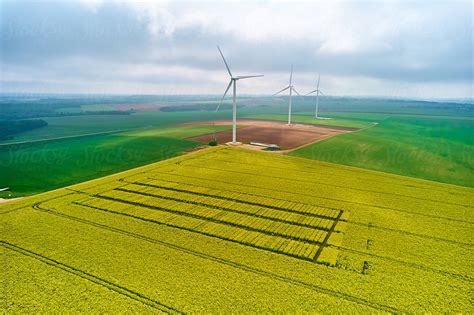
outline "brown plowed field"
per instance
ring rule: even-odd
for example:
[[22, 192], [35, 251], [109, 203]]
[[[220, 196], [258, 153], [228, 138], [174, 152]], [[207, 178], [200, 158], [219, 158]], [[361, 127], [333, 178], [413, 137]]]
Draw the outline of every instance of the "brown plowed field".
[[[240, 128], [237, 129], [237, 141], [244, 143], [253, 142], [257, 142], [275, 144], [279, 145], [283, 149], [294, 149], [326, 138], [335, 135], [342, 133], [349, 132], [349, 130], [333, 129], [326, 126], [322, 127], [311, 125], [303, 125], [297, 124], [289, 126], [283, 122], [239, 119], [237, 123]], [[216, 133], [217, 142], [221, 144], [232, 141], [232, 130], [221, 132]], [[186, 123], [186, 125], [230, 125], [233, 123], [229, 120], [221, 120], [219, 121], [211, 121]], [[191, 138], [190, 140], [205, 142], [211, 141], [214, 134], [209, 134]]]

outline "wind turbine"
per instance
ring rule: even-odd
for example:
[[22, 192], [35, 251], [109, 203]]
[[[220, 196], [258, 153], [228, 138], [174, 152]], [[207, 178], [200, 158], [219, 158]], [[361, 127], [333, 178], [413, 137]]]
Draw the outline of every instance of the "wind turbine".
[[243, 79], [259, 77], [263, 77], [263, 75], [238, 76], [233, 76], [226, 61], [222, 52], [219, 46], [217, 46], [217, 47], [222, 58], [224, 62], [230, 77], [230, 81], [221, 100], [221, 101], [216, 109], [216, 111], [218, 111], [222, 102], [231, 86], [233, 86], [233, 119], [232, 140], [232, 144], [236, 145], [236, 85], [238, 80]]
[[325, 95], [319, 90], [320, 77], [320, 73], [318, 76], [317, 87], [316, 89], [306, 94], [305, 96], [315, 93], [316, 93], [316, 101], [315, 114], [315, 118], [318, 119], [319, 119], [318, 115], [319, 99], [319, 94]]
[[273, 96], [275, 96], [280, 93], [286, 90], [289, 90], [289, 98], [288, 117], [288, 125], [291, 125], [292, 104], [292, 94], [293, 90], [297, 95], [301, 96], [300, 95], [296, 90], [292, 84], [292, 77], [293, 69], [293, 65], [291, 65], [291, 69], [290, 76], [289, 85], [272, 95]]

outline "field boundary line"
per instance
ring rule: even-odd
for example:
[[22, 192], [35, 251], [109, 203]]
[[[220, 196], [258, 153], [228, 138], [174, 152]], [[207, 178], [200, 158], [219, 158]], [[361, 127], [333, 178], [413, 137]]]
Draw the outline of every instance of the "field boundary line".
[[41, 139], [37, 139], [21, 141], [6, 143], [0, 143], [0, 146], [18, 145], [34, 143], [45, 142], [53, 141], [58, 140], [72, 139], [77, 138], [93, 136], [111, 134], [143, 129], [142, 127], [138, 128], [132, 128], [128, 129], [116, 130], [101, 132], [93, 133], [89, 133], [78, 135], [65, 136], [52, 138]]
[[[332, 125], [315, 124], [307, 122], [295, 122], [295, 124], [300, 125], [311, 127], [319, 127], [323, 129], [329, 129], [341, 131], [356, 131], [362, 129], [360, 128], [344, 126]], [[273, 119], [257, 118], [247, 117], [243, 117], [240, 119], [245, 120], [258, 121], [271, 122], [275, 122], [283, 124], [285, 124], [286, 119], [279, 120]], [[299, 115], [294, 115], [297, 116]]]
[[[302, 193], [297, 193], [280, 190], [267, 187], [255, 186], [257, 185], [240, 184], [240, 186], [245, 187], [250, 187], [269, 190], [277, 192], [282, 192], [288, 194], [292, 194], [296, 196], [307, 196], [307, 197], [323, 199], [350, 204], [353, 204], [372, 207], [387, 210], [389, 210], [416, 215], [424, 216], [432, 218], [437, 219], [452, 221], [468, 224], [474, 225], [474, 222], [467, 221], [451, 218], [441, 217], [433, 215], [423, 213], [413, 212], [401, 209], [397, 209], [383, 206], [366, 203], [350, 201], [327, 197], [322, 196], [318, 196]], [[154, 174], [163, 174], [175, 176], [193, 178], [201, 180], [210, 180], [205, 178], [196, 176], [187, 175], [185, 176], [183, 175], [165, 172], [155, 171]], [[219, 180], [213, 180], [213, 182], [218, 182], [228, 184], [236, 185], [238, 184], [230, 182]], [[155, 178], [151, 177], [151, 179], [160, 180], [160, 178]], [[326, 208], [340, 210], [336, 208], [330, 208], [326, 207]]]
[[[306, 288], [325, 295], [334, 296], [341, 299], [361, 305], [367, 306], [379, 310], [392, 313], [401, 313], [401, 311], [395, 308], [385, 305], [369, 301], [359, 297], [354, 296], [341, 292], [336, 291], [289, 277], [280, 275], [250, 266], [214, 256], [156, 239], [124, 230], [84, 219], [71, 216], [47, 209], [39, 208], [38, 210], [86, 224], [92, 225], [98, 228], [109, 230], [113, 232], [120, 233], [128, 236], [133, 237], [149, 242], [157, 244], [195, 256], [233, 267], [237, 269], [267, 277], [279, 281]], [[135, 219], [142, 220], [145, 218], [135, 217], [131, 217]], [[84, 207], [89, 207], [84, 205], [80, 205]]]
[[[350, 133], [354, 133], [362, 130], [364, 129], [360, 129], [356, 130], [348, 130], [342, 131], [344, 130], [337, 130], [342, 132], [332, 134], [328, 134], [325, 136], [312, 142], [305, 144], [301, 145], [301, 146], [289, 149], [288, 150], [276, 151], [273, 153], [279, 154], [288, 155], [287, 154], [300, 149], [307, 147], [316, 143], [325, 141], [337, 136], [344, 134]], [[296, 125], [301, 125], [301, 123], [296, 123]], [[337, 129], [333, 129], [331, 130], [335, 130]], [[316, 125], [319, 126], [321, 125]]]
[[[11, 209], [4, 211], [0, 211], [0, 215], [6, 214], [19, 210], [30, 207], [34, 206], [36, 204], [33, 202], [31, 202], [13, 209]], [[65, 193], [59, 196], [56, 196], [46, 199], [39, 201], [42, 202], [53, 200], [62, 197], [67, 196], [73, 194], [71, 193]], [[32, 195], [31, 197], [33, 197]], [[19, 201], [21, 201], [20, 199]]]
[[[142, 174], [148, 173], [152, 169], [157, 169], [172, 165], [178, 161], [189, 156], [185, 154], [174, 156], [167, 159], [158, 161], [124, 170], [97, 178], [86, 180], [82, 182], [71, 184], [67, 186], [56, 188], [33, 195], [24, 196], [22, 198], [11, 203], [25, 203], [31, 201], [31, 205], [38, 201], [36, 200], [43, 196], [52, 194], [59, 191], [67, 189], [73, 191], [76, 189], [82, 189], [82, 186], [89, 185], [93, 183], [98, 184], [102, 184], [105, 182], [109, 182]], [[215, 151], [219, 151], [224, 149], [224, 147], [210, 147], [192, 153], [195, 155], [203, 155], [210, 154]], [[0, 205], [0, 209], [9, 205], [10, 204]], [[125, 175], [125, 177], [119, 177]], [[134, 174], [129, 174], [131, 172]]]
[[127, 288], [104, 279], [98, 277], [86, 272], [53, 259], [24, 248], [6, 241], [0, 240], [3, 245], [11, 250], [15, 251], [26, 256], [33, 258], [49, 265], [55, 267], [99, 285], [144, 304], [168, 313], [183, 313], [183, 312], [152, 299], [140, 293], [131, 290]]

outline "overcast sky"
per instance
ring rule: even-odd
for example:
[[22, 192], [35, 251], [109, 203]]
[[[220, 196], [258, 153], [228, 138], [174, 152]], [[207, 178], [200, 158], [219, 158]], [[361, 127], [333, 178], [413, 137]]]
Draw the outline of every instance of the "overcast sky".
[[290, 65], [294, 63], [294, 85], [302, 93], [315, 88], [317, 73], [321, 73], [321, 91], [331, 95], [382, 95], [400, 97], [408, 96], [426, 98], [473, 97], [473, 1], [268, 1], [102, 1], [43, 1], [1, 0], [1, 91], [6, 92], [62, 93], [178, 94], [221, 94], [226, 87], [228, 75], [216, 47], [220, 44], [234, 75], [265, 74], [264, 78], [239, 81], [239, 92], [245, 94], [270, 94], [288, 84]]

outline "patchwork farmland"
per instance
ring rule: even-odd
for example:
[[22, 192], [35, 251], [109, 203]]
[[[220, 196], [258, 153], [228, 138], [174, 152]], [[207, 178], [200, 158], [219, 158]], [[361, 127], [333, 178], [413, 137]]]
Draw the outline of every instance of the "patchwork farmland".
[[3, 293], [9, 311], [56, 311], [109, 312], [120, 311], [147, 312], [160, 310], [168, 313], [205, 312], [293, 312], [298, 311], [341, 312], [447, 312], [472, 312], [471, 295], [473, 276], [472, 259], [473, 189], [466, 188], [315, 161], [219, 146], [121, 173], [1, 205], [1, 241], [5, 250], [5, 284]]
[[[238, 141], [244, 143], [255, 142], [276, 144], [284, 149], [294, 149], [303, 146], [343, 133], [360, 130], [356, 128], [333, 126], [328, 126], [309, 124], [296, 124], [289, 126], [283, 122], [266, 120], [244, 119], [239, 120], [240, 127], [236, 137]], [[210, 134], [191, 137], [190, 140], [198, 141], [207, 143], [215, 138], [218, 143], [223, 144], [232, 141], [232, 132], [230, 131], [222, 131]], [[228, 120], [220, 120], [216, 121], [193, 122], [180, 124], [184, 126], [207, 125], [212, 125], [218, 127], [232, 125], [232, 121]]]

